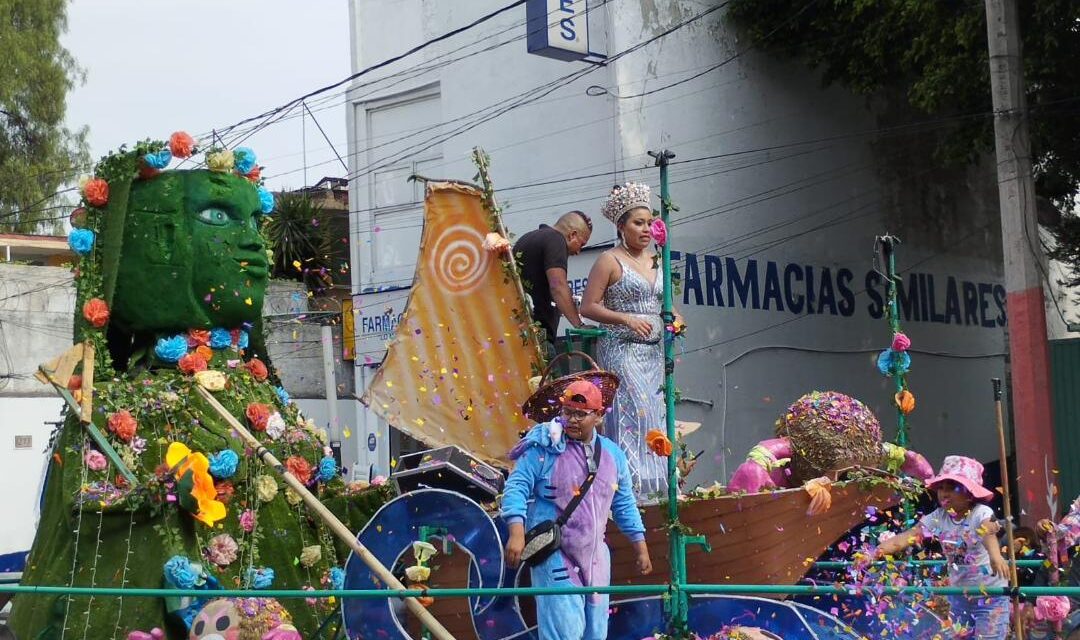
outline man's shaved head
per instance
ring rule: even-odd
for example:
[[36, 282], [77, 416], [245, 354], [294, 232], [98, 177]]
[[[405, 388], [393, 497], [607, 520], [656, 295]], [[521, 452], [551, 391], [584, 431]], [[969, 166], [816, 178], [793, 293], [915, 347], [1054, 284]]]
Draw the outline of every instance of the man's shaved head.
[[557, 221], [554, 226], [562, 230], [571, 231], [575, 230], [577, 231], [591, 234], [592, 228], [592, 221], [584, 212], [578, 211], [571, 211], [562, 215]]
[[580, 211], [571, 211], [562, 215], [554, 224], [554, 228], [560, 232], [566, 240], [568, 249], [570, 255], [577, 255], [590, 239], [592, 228], [591, 219], [584, 213]]

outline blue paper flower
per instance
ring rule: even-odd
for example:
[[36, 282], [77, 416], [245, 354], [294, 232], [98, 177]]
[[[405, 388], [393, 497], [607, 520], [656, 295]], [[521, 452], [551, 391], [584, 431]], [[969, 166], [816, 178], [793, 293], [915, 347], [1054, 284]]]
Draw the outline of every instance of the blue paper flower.
[[332, 589], [338, 590], [344, 588], [345, 574], [344, 570], [338, 567], [331, 568], [329, 573], [330, 579], [330, 585]]
[[909, 370], [911, 362], [911, 358], [908, 352], [898, 352], [888, 348], [880, 353], [877, 360], [877, 366], [881, 374], [890, 377], [895, 373], [904, 374]]
[[74, 252], [79, 255], [86, 255], [92, 250], [95, 240], [95, 232], [89, 229], [73, 229], [70, 233], [68, 239], [69, 245]]
[[233, 476], [237, 470], [239, 459], [237, 454], [232, 449], [225, 449], [216, 454], [211, 455], [209, 461], [209, 473], [214, 477], [220, 479], [227, 479]]
[[320, 460], [318, 473], [320, 481], [325, 482], [331, 481], [337, 474], [338, 470], [336, 461], [333, 457], [327, 456]]
[[271, 586], [275, 577], [275, 573], [273, 569], [268, 567], [261, 567], [257, 569], [250, 567], [247, 571], [247, 578], [254, 589], [266, 589]]
[[237, 343], [238, 348], [243, 349], [248, 348], [249, 344], [249, 335], [247, 331], [241, 329], [238, 336]]
[[246, 174], [252, 171], [256, 164], [256, 156], [254, 151], [247, 147], [239, 147], [233, 150], [234, 158], [234, 167], [237, 172], [241, 174]]
[[174, 584], [177, 588], [188, 589], [195, 587], [199, 581], [200, 573], [192, 564], [189, 559], [181, 555], [175, 555], [166, 562], [164, 566], [164, 572], [167, 579]]
[[182, 335], [178, 335], [168, 338], [162, 338], [158, 340], [154, 350], [155, 354], [160, 360], [170, 363], [176, 363], [187, 353], [188, 349], [187, 338]]
[[217, 350], [229, 348], [232, 344], [232, 338], [231, 333], [229, 330], [222, 328], [212, 328], [210, 336], [210, 347]]
[[275, 387], [275, 391], [279, 399], [283, 404], [288, 405], [290, 401], [289, 393], [281, 387], [279, 386]]
[[148, 153], [143, 156], [143, 160], [146, 165], [154, 169], [161, 170], [165, 169], [172, 160], [172, 156], [171, 152], [167, 147], [155, 153]]
[[268, 215], [272, 213], [275, 205], [274, 196], [271, 192], [264, 187], [258, 187], [258, 194], [261, 207], [261, 212]]

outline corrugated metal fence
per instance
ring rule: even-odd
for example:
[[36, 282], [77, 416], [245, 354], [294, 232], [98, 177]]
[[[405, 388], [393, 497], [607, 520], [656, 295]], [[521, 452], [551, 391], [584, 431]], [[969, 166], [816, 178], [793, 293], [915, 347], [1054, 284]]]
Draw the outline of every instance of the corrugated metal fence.
[[1080, 495], [1080, 339], [1050, 340], [1051, 371], [1058, 467], [1060, 472], [1058, 478], [1060, 485], [1060, 508], [1064, 514], [1073, 499]]

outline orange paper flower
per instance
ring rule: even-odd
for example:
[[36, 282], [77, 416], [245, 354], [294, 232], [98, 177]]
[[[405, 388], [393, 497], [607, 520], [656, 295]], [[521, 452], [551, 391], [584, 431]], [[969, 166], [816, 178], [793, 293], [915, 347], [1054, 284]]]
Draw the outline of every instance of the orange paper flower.
[[304, 458], [297, 456], [291, 456], [285, 460], [285, 465], [289, 472], [302, 483], [306, 484], [310, 481], [312, 473], [311, 465]]
[[267, 427], [270, 414], [270, 410], [267, 405], [260, 403], [249, 403], [246, 409], [245, 414], [253, 429], [257, 431], [265, 431]]
[[110, 315], [108, 306], [105, 301], [99, 298], [92, 298], [85, 303], [82, 310], [84, 318], [93, 326], [97, 328], [104, 327], [108, 322]]
[[206, 359], [198, 353], [188, 353], [181, 357], [179, 361], [178, 366], [181, 372], [191, 375], [198, 372], [207, 370], [208, 366]]
[[653, 453], [659, 456], [665, 457], [670, 456], [673, 450], [673, 446], [671, 442], [664, 433], [658, 430], [649, 430], [646, 435], [646, 444]]
[[112, 414], [108, 417], [107, 424], [109, 431], [113, 433], [120, 439], [125, 442], [131, 442], [137, 429], [137, 422], [128, 410], [121, 410]]
[[212, 359], [213, 355], [213, 350], [208, 346], [204, 345], [200, 345], [195, 349], [195, 353], [201, 356], [209, 363]]
[[268, 376], [267, 366], [258, 359], [252, 359], [246, 363], [246, 368], [257, 381], [265, 381]]
[[185, 132], [179, 131], [174, 133], [170, 136], [169, 143], [169, 149], [173, 156], [181, 159], [190, 157], [194, 151], [195, 141], [192, 136]]
[[210, 344], [210, 331], [205, 329], [190, 329], [188, 332], [188, 338], [187, 338], [189, 347], [205, 346]]
[[95, 178], [88, 181], [84, 187], [83, 192], [84, 197], [89, 204], [96, 207], [104, 206], [108, 202], [109, 194], [109, 188], [108, 183], [104, 180], [99, 178]]
[[903, 390], [894, 395], [894, 401], [896, 405], [904, 415], [910, 414], [915, 408], [915, 399], [912, 393], [907, 390]]

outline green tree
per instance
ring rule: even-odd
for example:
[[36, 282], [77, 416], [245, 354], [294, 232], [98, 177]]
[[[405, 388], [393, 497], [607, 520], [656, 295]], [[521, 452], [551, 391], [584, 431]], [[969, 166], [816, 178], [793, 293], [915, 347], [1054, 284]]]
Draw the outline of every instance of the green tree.
[[[838, 83], [872, 103], [895, 111], [898, 103], [909, 112], [911, 121], [928, 120], [943, 125], [935, 135], [935, 160], [943, 166], [975, 161], [994, 149], [985, 9], [982, 0], [732, 0], [728, 15], [758, 48], [801, 61], [820, 71], [825, 84]], [[1038, 193], [1066, 212], [1074, 211], [1080, 186], [1080, 119], [1075, 117], [1080, 98], [1080, 3], [1075, 0], [1020, 0], [1019, 7], [1033, 158]], [[1080, 219], [1065, 215], [1059, 236], [1063, 252], [1059, 256], [1080, 268]]]
[[63, 206], [68, 200], [56, 192], [64, 185], [73, 183], [79, 169], [89, 164], [85, 128], [72, 132], [64, 126], [67, 93], [82, 79], [82, 72], [70, 54], [59, 42], [59, 36], [67, 28], [66, 0], [0, 0], [0, 230], [27, 232], [55, 230], [66, 213]]
[[320, 290], [328, 286], [327, 271], [333, 268], [333, 244], [331, 216], [323, 207], [302, 192], [286, 192], [279, 195], [274, 213], [264, 221], [263, 234], [273, 252], [272, 277], [277, 278], [295, 280], [305, 283], [312, 290]]

